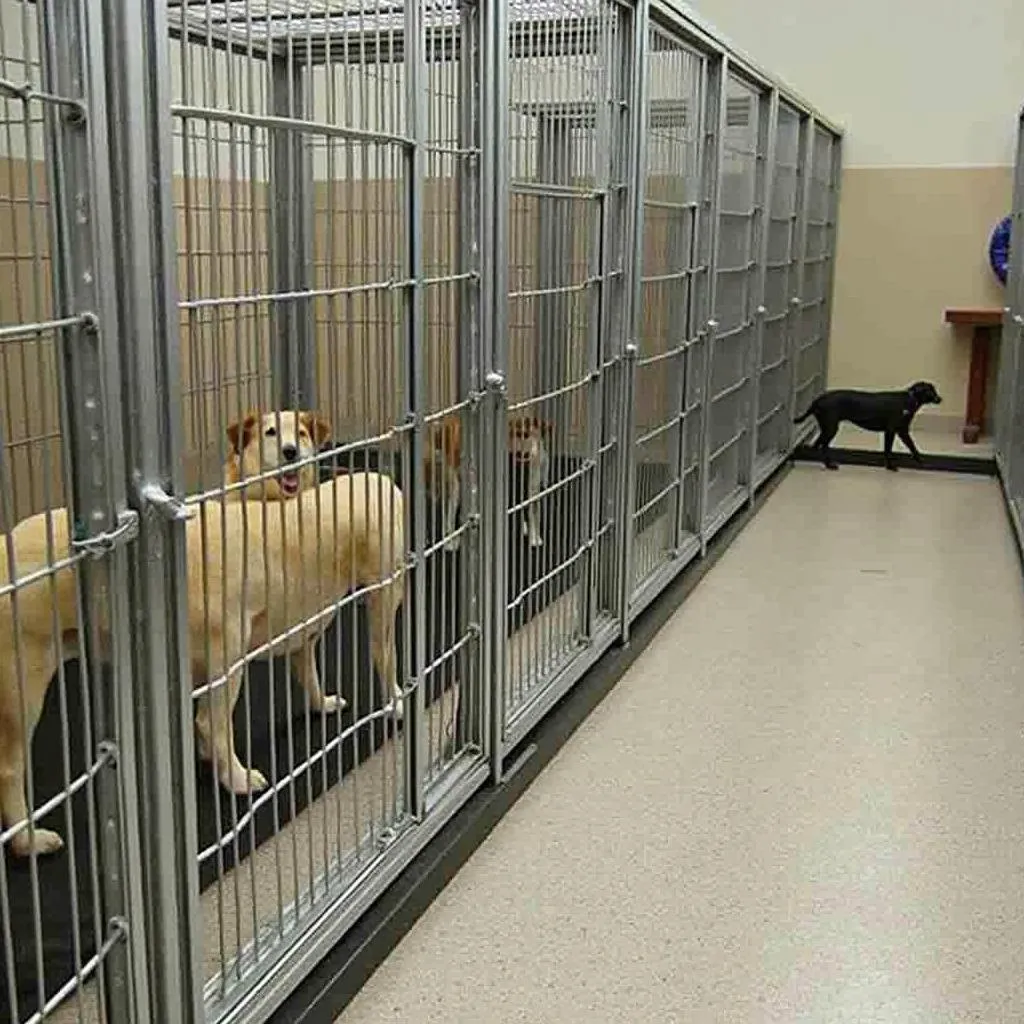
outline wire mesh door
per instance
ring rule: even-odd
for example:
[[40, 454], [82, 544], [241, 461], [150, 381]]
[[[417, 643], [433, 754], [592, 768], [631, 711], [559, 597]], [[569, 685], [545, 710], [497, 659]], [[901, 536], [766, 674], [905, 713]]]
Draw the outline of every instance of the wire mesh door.
[[768, 475], [788, 450], [792, 430], [790, 405], [791, 387], [790, 334], [794, 320], [792, 300], [796, 293], [800, 268], [800, 203], [803, 181], [803, 156], [802, 141], [808, 120], [793, 107], [781, 101], [776, 117], [773, 162], [767, 214], [767, 242], [759, 378], [758, 414], [756, 429], [755, 485]]
[[508, 338], [498, 339], [507, 372], [507, 424], [504, 465], [497, 468], [507, 497], [501, 545], [506, 546], [504, 689], [503, 702], [506, 730], [523, 730], [523, 711], [572, 665], [600, 628], [611, 624], [610, 589], [596, 578], [612, 560], [595, 557], [595, 547], [613, 526], [605, 520], [598, 469], [604, 451], [602, 421], [603, 354], [616, 357], [615, 342], [605, 335], [616, 320], [610, 302], [615, 281], [620, 279], [626, 179], [632, 9], [613, 0], [559, 0], [555, 4], [524, 1], [510, 5], [507, 168], [511, 184], [508, 213]]
[[[1006, 285], [1007, 303], [1000, 344], [996, 433], [996, 454], [999, 461], [1005, 487], [1020, 516], [1020, 500], [1024, 490], [1024, 433], [1021, 428], [1021, 408], [1024, 404], [1024, 394], [1018, 388], [1018, 368], [1021, 361], [1021, 347], [1024, 342], [1024, 263], [1020, 246], [1011, 245], [1010, 258]], [[1011, 212], [1011, 239], [1024, 237], [1024, 113], [1018, 120], [1018, 131]]]
[[1007, 279], [1007, 312], [1005, 316], [1001, 341], [1000, 376], [1000, 422], [997, 426], [997, 451], [1000, 457], [1004, 483], [1020, 535], [1024, 521], [1024, 350], [1024, 250], [1019, 241], [1024, 235], [1024, 112], [1018, 120], [1018, 135], [1013, 187], [1010, 260]]
[[828, 341], [838, 180], [839, 144], [835, 137], [820, 125], [814, 124], [810, 139], [810, 150], [805, 203], [804, 241], [801, 268], [799, 319], [795, 334], [795, 410], [802, 413], [809, 404], [826, 386]]
[[0, 382], [0, 652], [0, 1016], [6, 1021], [64, 1020], [131, 1021], [145, 1005], [145, 922], [135, 914], [140, 909], [134, 765], [133, 683], [128, 645], [127, 550], [138, 521], [125, 507], [115, 288], [100, 9], [88, 3], [35, 3], [5, 0], [0, 5]]
[[[200, 903], [206, 941], [201, 957], [208, 1016], [239, 1015], [238, 1006], [273, 1005], [261, 979], [280, 961], [313, 963], [326, 947], [325, 918], [337, 936], [421, 842], [415, 827], [441, 799], [482, 765], [483, 707], [479, 667], [477, 425], [480, 230], [478, 25], [475, 9], [450, 3], [336, 5], [252, 2], [176, 4], [169, 40], [174, 116], [184, 430], [191, 505], [202, 509], [200, 594], [209, 627], [191, 652], [208, 678], [194, 690], [201, 766], [197, 778]], [[218, 657], [216, 632], [225, 616], [241, 622], [232, 657]], [[238, 572], [245, 610], [234, 607], [218, 578]], [[233, 566], [230, 541], [239, 532], [258, 553]], [[302, 940], [315, 926], [320, 945]]]
[[767, 99], [759, 90], [731, 73], [726, 76], [723, 101], [719, 114], [721, 135], [719, 173], [713, 326], [710, 339], [710, 365], [707, 370], [708, 406], [705, 440], [706, 488], [703, 519], [706, 532], [713, 533], [747, 496], [756, 342], [761, 218], [767, 136]]
[[701, 109], [707, 60], [658, 24], [649, 27], [644, 129], [641, 138], [644, 191], [642, 223], [642, 266], [638, 306], [640, 351], [636, 360], [632, 440], [634, 465], [630, 586], [634, 600], [666, 564], [699, 551], [700, 407], [687, 390], [687, 377], [694, 372], [697, 319], [697, 277], [708, 272], [701, 262], [698, 241], [701, 189]]

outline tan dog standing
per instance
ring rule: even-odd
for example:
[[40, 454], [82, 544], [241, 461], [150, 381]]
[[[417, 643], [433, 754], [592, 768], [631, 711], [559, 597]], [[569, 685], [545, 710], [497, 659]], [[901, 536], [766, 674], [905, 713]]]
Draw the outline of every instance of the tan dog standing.
[[[314, 486], [317, 480], [317, 465], [311, 461], [331, 434], [330, 422], [315, 412], [292, 410], [266, 413], [251, 409], [243, 419], [230, 425], [227, 430], [230, 450], [224, 469], [224, 481], [229, 487], [251, 478], [253, 483], [227, 492], [227, 501], [258, 500], [265, 495], [267, 502], [285, 501]], [[347, 703], [341, 696], [324, 694], [319, 681], [315, 646], [323, 635], [330, 620], [321, 620], [307, 630], [289, 637], [274, 649], [272, 654], [289, 654], [293, 674], [306, 693], [312, 710], [332, 713], [345, 707]], [[255, 625], [253, 646], [260, 646], [289, 628], [289, 622], [271, 624], [264, 615]], [[295, 470], [268, 475], [268, 471], [278, 470], [296, 464]]]
[[[461, 535], [456, 533], [457, 513], [461, 499], [461, 417], [457, 414], [452, 414], [429, 425], [425, 459], [425, 475], [428, 488], [433, 489], [438, 469], [444, 485], [444, 505], [443, 530], [446, 538], [444, 550], [455, 551], [460, 547]], [[543, 546], [537, 497], [547, 482], [549, 463], [546, 438], [550, 433], [550, 424], [535, 417], [511, 416], [508, 422], [508, 451], [517, 463], [527, 467], [527, 492], [529, 500], [521, 529], [533, 548]]]
[[[338, 478], [306, 491], [294, 500], [265, 505], [249, 501], [206, 502], [202, 514], [186, 522], [188, 624], [194, 688], [221, 679], [214, 692], [200, 698], [196, 719], [199, 752], [214, 761], [220, 783], [236, 795], [263, 789], [267, 783], [262, 774], [241, 764], [235, 751], [231, 715], [242, 679], [243, 657], [297, 620], [311, 619], [330, 608], [353, 587], [370, 587], [371, 655], [383, 686], [401, 708], [394, 641], [395, 616], [403, 598], [404, 535], [402, 494], [390, 479], [370, 472]], [[76, 570], [70, 566], [45, 574], [52, 550], [60, 558], [72, 544], [66, 509], [32, 515], [17, 525], [9, 535], [16, 581], [40, 572], [40, 577], [18, 587], [17, 636], [11, 593], [0, 595], [0, 817], [7, 829], [22, 825], [11, 839], [11, 851], [17, 856], [55, 852], [64, 845], [58, 833], [36, 827], [30, 840], [25, 784], [26, 761], [48, 688], [60, 661], [77, 657], [78, 629]], [[6, 558], [0, 568], [0, 587], [11, 582]]]

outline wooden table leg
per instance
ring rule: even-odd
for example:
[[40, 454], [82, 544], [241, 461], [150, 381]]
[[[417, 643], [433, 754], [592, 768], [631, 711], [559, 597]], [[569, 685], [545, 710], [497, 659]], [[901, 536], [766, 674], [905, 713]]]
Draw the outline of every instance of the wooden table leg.
[[972, 336], [972, 341], [966, 414], [962, 436], [964, 444], [973, 444], [977, 442], [983, 430], [986, 407], [986, 393], [988, 376], [991, 329], [984, 326], [975, 326]]

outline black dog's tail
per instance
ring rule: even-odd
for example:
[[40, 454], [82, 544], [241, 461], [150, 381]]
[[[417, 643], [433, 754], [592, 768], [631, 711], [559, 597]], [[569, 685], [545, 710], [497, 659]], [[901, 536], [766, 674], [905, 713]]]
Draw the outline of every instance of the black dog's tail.
[[806, 420], [814, 413], [816, 405], [816, 400], [810, 404], [810, 405], [804, 413], [796, 417], [793, 422], [796, 424], [800, 424]]

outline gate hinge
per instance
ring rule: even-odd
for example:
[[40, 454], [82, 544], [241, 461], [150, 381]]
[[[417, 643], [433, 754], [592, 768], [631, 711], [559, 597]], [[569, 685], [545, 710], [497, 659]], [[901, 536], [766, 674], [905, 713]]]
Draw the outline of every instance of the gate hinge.
[[102, 557], [120, 545], [128, 543], [139, 535], [139, 515], [135, 510], [125, 509], [117, 515], [117, 524], [113, 529], [91, 536], [85, 536], [85, 526], [78, 520], [75, 525], [75, 532], [72, 542], [72, 548], [94, 558]]

